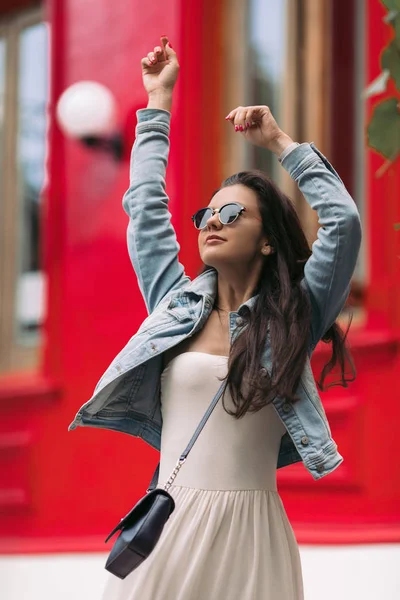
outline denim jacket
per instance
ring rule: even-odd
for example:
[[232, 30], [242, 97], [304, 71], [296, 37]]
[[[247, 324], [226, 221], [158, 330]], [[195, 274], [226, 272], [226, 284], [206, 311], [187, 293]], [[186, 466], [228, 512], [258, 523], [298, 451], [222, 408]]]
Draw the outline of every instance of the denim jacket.
[[[129, 217], [127, 236], [129, 253], [149, 315], [137, 331], [111, 363], [97, 384], [92, 396], [79, 410], [69, 429], [84, 426], [98, 427], [127, 433], [139, 437], [156, 449], [160, 449], [162, 423], [160, 392], [163, 353], [199, 331], [205, 324], [213, 308], [217, 290], [217, 277], [215, 271], [208, 271], [191, 280], [178, 260], [179, 245], [171, 223], [165, 184], [165, 178], [169, 149], [170, 113], [160, 109], [142, 109], [137, 112], [138, 121], [131, 159], [130, 186], [123, 199], [123, 206]], [[286, 428], [280, 447], [277, 469], [301, 461], [315, 480], [319, 479], [336, 469], [343, 460], [334, 441], [311, 369], [310, 358], [317, 343], [339, 315], [349, 294], [351, 277], [354, 271], [362, 237], [360, 218], [355, 204], [335, 170], [313, 144], [302, 143], [283, 158], [282, 165], [296, 182], [311, 207], [317, 211], [320, 227], [309, 258], [305, 266], [302, 284], [309, 294], [312, 310], [312, 318], [306, 363], [296, 392], [300, 399], [294, 405], [277, 396], [273, 401], [273, 406]], [[251, 310], [257, 297], [253, 297], [229, 314], [230, 340], [235, 339], [246, 325], [246, 311]], [[267, 336], [259, 376], [271, 371], [271, 347]]]

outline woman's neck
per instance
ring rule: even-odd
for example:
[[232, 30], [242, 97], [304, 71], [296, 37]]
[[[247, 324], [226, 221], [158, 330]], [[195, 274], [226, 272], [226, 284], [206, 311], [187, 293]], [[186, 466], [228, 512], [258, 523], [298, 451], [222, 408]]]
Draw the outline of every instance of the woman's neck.
[[218, 271], [217, 290], [217, 297], [216, 304], [220, 310], [236, 312], [241, 305], [252, 297], [257, 286], [259, 277], [259, 273], [252, 273], [246, 277], [243, 273], [232, 274], [232, 276], [228, 278], [222, 275]]

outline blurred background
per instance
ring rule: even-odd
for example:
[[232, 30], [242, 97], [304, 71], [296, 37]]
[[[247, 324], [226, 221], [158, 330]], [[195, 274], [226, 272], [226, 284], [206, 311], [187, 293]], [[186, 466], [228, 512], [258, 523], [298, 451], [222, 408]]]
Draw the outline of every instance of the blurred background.
[[[313, 141], [334, 165], [358, 205], [363, 225], [363, 242], [348, 302], [339, 320], [346, 326], [350, 313], [354, 314], [349, 339], [358, 377], [347, 389], [336, 387], [320, 393], [344, 464], [328, 477], [315, 482], [300, 463], [278, 471], [278, 487], [300, 546], [306, 600], [400, 599], [400, 457], [399, 446], [400, 398], [400, 231], [395, 230], [400, 218], [400, 111], [400, 3], [395, 0], [174, 0], [144, 5], [138, 0], [0, 0], [0, 597], [5, 600], [98, 599], [105, 581], [106, 534], [143, 494], [158, 461], [158, 453], [140, 440], [109, 431], [86, 429], [66, 432], [79, 407], [88, 400], [104, 370], [147, 316], [126, 249], [127, 218], [120, 203], [129, 181], [129, 156], [135, 133], [136, 113], [147, 101], [141, 80], [140, 60], [167, 34], [180, 59], [181, 71], [174, 98], [167, 189], [184, 265], [191, 277], [198, 273], [197, 241], [189, 216], [207, 202], [225, 176], [248, 167], [266, 170], [293, 199], [311, 246], [317, 235], [318, 219], [274, 156], [243, 141], [223, 119], [237, 105], [268, 104], [281, 127], [298, 142]], [[320, 343], [311, 362], [316, 378], [330, 356], [330, 348]]]

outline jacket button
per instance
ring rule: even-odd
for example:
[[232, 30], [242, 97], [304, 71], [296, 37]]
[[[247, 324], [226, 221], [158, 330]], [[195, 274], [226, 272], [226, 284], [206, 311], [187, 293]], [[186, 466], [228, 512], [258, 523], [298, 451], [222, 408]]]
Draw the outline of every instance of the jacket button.
[[236, 325], [240, 327], [241, 326], [244, 324], [244, 320], [241, 316], [237, 317], [236, 321]]
[[301, 438], [301, 444], [305, 446], [309, 444], [309, 440], [307, 436], [305, 436]]
[[291, 404], [289, 403], [284, 403], [282, 409], [283, 407], [283, 411], [286, 413], [290, 412], [291, 408]]
[[324, 465], [320, 464], [321, 465], [318, 465], [316, 469], [318, 473], [322, 473], [325, 469]]
[[259, 373], [261, 377], [266, 377], [268, 373], [267, 369], [263, 367], [263, 368], [260, 369]]

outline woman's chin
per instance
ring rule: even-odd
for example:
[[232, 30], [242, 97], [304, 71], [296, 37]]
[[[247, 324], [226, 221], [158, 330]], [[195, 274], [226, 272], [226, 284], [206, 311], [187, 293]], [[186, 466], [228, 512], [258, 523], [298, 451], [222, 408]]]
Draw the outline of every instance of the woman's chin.
[[210, 266], [216, 266], [215, 262], [216, 263], [219, 263], [223, 258], [223, 253], [219, 251], [219, 247], [208, 247], [210, 248], [205, 248], [201, 254], [201, 258], [204, 263]]
[[223, 254], [217, 251], [207, 251], [202, 253], [201, 258], [202, 262], [206, 265], [213, 268], [217, 269], [217, 270], [230, 262], [230, 258]]

